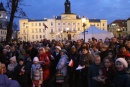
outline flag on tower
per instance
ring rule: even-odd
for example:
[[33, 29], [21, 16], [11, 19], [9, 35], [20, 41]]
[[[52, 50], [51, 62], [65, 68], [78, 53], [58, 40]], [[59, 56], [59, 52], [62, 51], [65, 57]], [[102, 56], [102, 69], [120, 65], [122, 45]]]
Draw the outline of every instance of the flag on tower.
[[45, 27], [45, 31], [47, 27], [48, 28], [47, 26], [46, 26], [47, 25], [43, 23], [44, 28]]

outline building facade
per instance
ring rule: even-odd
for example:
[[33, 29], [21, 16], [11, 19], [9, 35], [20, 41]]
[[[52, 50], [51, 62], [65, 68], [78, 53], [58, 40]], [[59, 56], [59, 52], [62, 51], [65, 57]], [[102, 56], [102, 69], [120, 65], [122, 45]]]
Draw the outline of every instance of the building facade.
[[7, 32], [7, 12], [3, 5], [2, 1], [0, 4], [0, 41], [5, 41]]
[[127, 25], [128, 25], [127, 22], [128, 24], [127, 20], [116, 20], [112, 22], [109, 26], [108, 31], [113, 33], [115, 37], [116, 35], [116, 37], [127, 36], [128, 35], [130, 30], [128, 30]]
[[[20, 32], [19, 37], [21, 41], [40, 41], [41, 39], [45, 39], [45, 38], [50, 40], [54, 39], [59, 40], [73, 40], [73, 39], [75, 35], [80, 33], [84, 31], [82, 20], [82, 17], [78, 16], [75, 14], [71, 12], [71, 4], [69, 0], [66, 0], [64, 6], [65, 4], [65, 12], [59, 16], [54, 16], [53, 18], [49, 19], [45, 18], [41, 20], [33, 19], [23, 19], [19, 20]], [[86, 23], [85, 29], [86, 29], [91, 26], [95, 26], [103, 30], [107, 30], [107, 20], [95, 19], [90, 19], [86, 18], [86, 20], [85, 25]]]
[[130, 18], [128, 18], [127, 21], [127, 31], [130, 36]]

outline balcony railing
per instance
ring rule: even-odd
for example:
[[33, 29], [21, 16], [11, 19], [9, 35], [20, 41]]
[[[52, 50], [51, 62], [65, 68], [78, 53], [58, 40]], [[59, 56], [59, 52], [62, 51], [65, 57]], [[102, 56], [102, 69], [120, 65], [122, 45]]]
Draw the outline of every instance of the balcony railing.
[[54, 30], [53, 32], [50, 32], [50, 34], [55, 34]]

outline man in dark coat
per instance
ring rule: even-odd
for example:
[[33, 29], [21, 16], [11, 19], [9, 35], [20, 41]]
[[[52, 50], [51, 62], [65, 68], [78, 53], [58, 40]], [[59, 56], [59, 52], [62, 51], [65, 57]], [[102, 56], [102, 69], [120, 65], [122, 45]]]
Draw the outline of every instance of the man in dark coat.
[[16, 48], [15, 50], [15, 46], [11, 46], [10, 58], [14, 56], [16, 56], [16, 60], [18, 60], [19, 53], [18, 52]]
[[81, 87], [85, 87], [89, 84], [87, 84], [87, 79], [88, 67], [92, 64], [93, 60], [93, 56], [89, 53], [88, 47], [83, 47], [82, 49], [82, 53], [79, 60], [79, 66], [82, 66], [83, 68], [80, 72], [80, 78], [79, 87], [81, 84]]
[[32, 62], [34, 60], [32, 59], [38, 55], [38, 50], [35, 48], [30, 44], [29, 43], [28, 48], [29, 54], [31, 58]]

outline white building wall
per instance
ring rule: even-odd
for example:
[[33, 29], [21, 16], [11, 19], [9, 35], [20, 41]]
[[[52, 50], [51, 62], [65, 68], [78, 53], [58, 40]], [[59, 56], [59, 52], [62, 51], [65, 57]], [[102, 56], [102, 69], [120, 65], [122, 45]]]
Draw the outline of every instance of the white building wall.
[[[44, 21], [33, 20], [23, 19], [19, 20], [20, 30], [20, 36], [22, 41], [39, 41], [46, 38], [46, 39], [53, 40], [51, 39], [61, 40], [66, 38], [66, 40], [68, 36], [67, 35], [67, 28], [69, 29], [68, 34], [71, 34], [71, 39], [73, 39], [74, 35], [75, 35], [84, 31], [83, 26], [83, 24], [81, 18], [80, 19], [76, 19], [76, 15], [74, 14], [70, 15], [72, 14], [62, 14], [61, 17], [61, 19], [57, 19], [56, 21], [56, 17], [51, 19], [46, 19], [46, 21], [42, 20]], [[107, 30], [107, 20], [101, 20], [101, 22], [97, 23], [97, 22], [90, 23], [88, 18], [86, 21], [86, 25], [85, 29], [87, 29], [91, 24], [95, 24], [95, 26], [102, 29]], [[45, 31], [45, 27], [43, 26], [43, 22], [48, 28]], [[23, 26], [23, 23], [27, 24], [25, 25], [27, 26]], [[104, 27], [103, 25], [104, 23]], [[40, 24], [42, 25], [39, 25]], [[98, 27], [97, 25], [98, 24]], [[44, 32], [43, 30], [44, 29]]]

